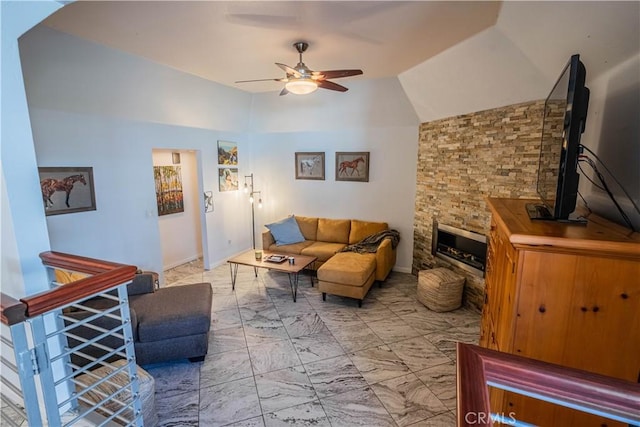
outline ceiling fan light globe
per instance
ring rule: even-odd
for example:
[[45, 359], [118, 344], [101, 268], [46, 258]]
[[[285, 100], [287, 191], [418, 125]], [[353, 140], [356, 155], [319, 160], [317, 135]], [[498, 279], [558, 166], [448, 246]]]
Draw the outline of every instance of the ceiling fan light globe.
[[318, 86], [316, 82], [310, 79], [301, 79], [299, 80], [291, 80], [285, 84], [285, 88], [286, 88], [288, 92], [298, 95], [302, 95], [309, 94], [317, 90]]

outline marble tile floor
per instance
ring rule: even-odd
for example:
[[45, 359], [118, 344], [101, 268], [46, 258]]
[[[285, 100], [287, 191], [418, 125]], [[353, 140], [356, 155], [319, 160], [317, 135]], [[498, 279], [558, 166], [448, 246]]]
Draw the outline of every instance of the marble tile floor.
[[211, 282], [213, 290], [212, 326], [207, 357], [203, 363], [178, 362], [143, 366], [156, 380], [156, 404], [161, 426], [406, 426], [455, 426], [455, 341], [478, 343], [481, 315], [474, 311], [462, 309], [447, 313], [436, 313], [428, 310], [416, 300], [417, 277], [393, 271], [381, 287], [374, 285], [359, 309], [355, 300], [328, 295], [325, 303], [315, 287], [311, 287], [307, 277], [301, 278], [297, 302], [293, 303], [287, 275], [259, 269], [257, 279], [251, 267], [239, 267], [235, 293], [231, 289], [229, 265], [203, 272], [199, 266], [182, 266], [182, 273], [165, 272], [166, 287], [204, 281]]

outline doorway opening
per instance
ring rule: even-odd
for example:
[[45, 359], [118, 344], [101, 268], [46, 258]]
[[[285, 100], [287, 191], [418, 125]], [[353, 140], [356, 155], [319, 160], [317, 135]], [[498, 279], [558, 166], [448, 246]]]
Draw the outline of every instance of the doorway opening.
[[209, 268], [208, 253], [206, 241], [206, 223], [204, 213], [202, 168], [200, 152], [195, 150], [183, 150], [153, 149], [152, 154], [158, 211], [158, 224], [161, 246], [163, 271], [167, 271], [180, 266], [199, 266], [194, 272], [198, 271], [201, 277], [203, 271]]

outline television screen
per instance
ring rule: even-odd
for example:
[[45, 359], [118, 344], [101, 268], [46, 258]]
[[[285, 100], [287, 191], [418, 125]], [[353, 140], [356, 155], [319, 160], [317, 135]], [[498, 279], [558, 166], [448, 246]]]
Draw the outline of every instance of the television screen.
[[529, 215], [534, 219], [569, 220], [569, 216], [576, 208], [579, 175], [577, 166], [580, 149], [580, 137], [585, 125], [589, 95], [589, 89], [585, 87], [586, 70], [578, 55], [573, 55], [545, 100], [537, 182], [537, 191], [542, 200], [543, 205], [528, 206]]
[[565, 112], [567, 103], [566, 98], [566, 89], [568, 86], [568, 74], [564, 73], [545, 102], [544, 109], [544, 113], [537, 182], [537, 191], [544, 203], [553, 211], [555, 204], [557, 186], [560, 169], [564, 135], [564, 124]]

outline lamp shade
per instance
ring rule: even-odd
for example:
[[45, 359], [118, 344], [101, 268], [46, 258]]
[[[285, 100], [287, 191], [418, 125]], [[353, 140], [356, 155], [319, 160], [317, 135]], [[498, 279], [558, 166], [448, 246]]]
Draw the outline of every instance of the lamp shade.
[[285, 87], [290, 93], [298, 95], [303, 95], [311, 93], [317, 90], [318, 86], [316, 82], [311, 79], [302, 78], [304, 79], [300, 79], [292, 80], [286, 83]]

